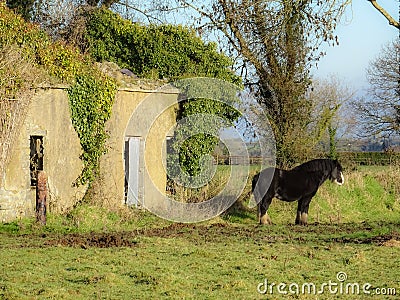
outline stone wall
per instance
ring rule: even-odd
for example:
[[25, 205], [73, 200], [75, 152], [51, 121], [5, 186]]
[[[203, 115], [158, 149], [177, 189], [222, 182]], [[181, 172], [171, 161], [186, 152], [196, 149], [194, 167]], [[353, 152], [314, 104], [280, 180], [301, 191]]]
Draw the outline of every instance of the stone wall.
[[177, 101], [178, 91], [173, 89], [165, 88], [154, 91], [124, 89], [118, 92], [113, 109], [112, 116], [107, 124], [107, 130], [110, 135], [107, 145], [108, 151], [101, 161], [102, 178], [101, 183], [101, 198], [109, 204], [116, 206], [123, 203], [120, 196], [124, 194], [125, 169], [124, 152], [125, 142], [128, 137], [140, 137], [141, 145], [140, 170], [142, 178], [142, 184], [141, 188], [142, 202], [159, 201], [165, 193], [166, 179], [166, 174], [163, 162], [165, 158], [166, 144], [166, 138], [171, 135], [172, 130], [176, 122]]
[[[82, 162], [79, 157], [81, 153], [80, 143], [71, 121], [68, 97], [64, 87], [53, 87], [46, 89], [41, 89], [34, 94], [25, 120], [21, 128], [19, 136], [13, 148], [10, 161], [6, 168], [5, 173], [0, 179], [0, 221], [5, 223], [22, 217], [34, 215], [35, 203], [35, 188], [31, 187], [30, 162], [30, 142], [31, 136], [38, 136], [43, 137], [43, 168], [48, 177], [48, 212], [60, 213], [69, 209], [82, 198], [86, 191], [86, 186], [74, 187], [73, 183], [82, 170]], [[107, 146], [109, 151], [101, 160], [102, 179], [98, 187], [103, 196], [103, 200], [115, 206], [124, 204], [124, 183], [125, 179], [124, 152], [125, 140], [127, 136], [139, 136], [143, 140], [142, 167], [149, 184], [155, 185], [163, 193], [165, 189], [166, 175], [163, 167], [162, 160], [164, 141], [171, 128], [175, 123], [177, 91], [153, 91], [127, 89], [118, 91], [111, 118], [107, 124], [107, 129], [110, 135]], [[143, 193], [145, 197], [153, 198], [152, 192], [147, 192], [147, 185], [144, 180]], [[149, 121], [154, 130], [147, 129]]]

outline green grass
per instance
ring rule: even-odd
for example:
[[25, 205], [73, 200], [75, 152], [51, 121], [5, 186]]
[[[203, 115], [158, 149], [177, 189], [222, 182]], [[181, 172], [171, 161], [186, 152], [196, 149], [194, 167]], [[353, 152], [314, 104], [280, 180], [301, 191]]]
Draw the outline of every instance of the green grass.
[[[275, 226], [258, 226], [254, 208], [247, 208], [249, 186], [240, 201], [227, 213], [212, 220], [196, 224], [176, 224], [160, 219], [146, 211], [133, 209], [108, 210], [87, 204], [81, 205], [64, 216], [49, 214], [47, 225], [43, 227], [35, 223], [33, 219], [25, 219], [0, 225], [0, 299], [280, 299], [396, 299], [400, 291], [400, 220], [398, 168], [365, 168], [346, 174], [346, 184], [340, 187], [330, 183], [324, 184], [312, 202], [309, 217], [310, 225], [306, 227], [292, 225], [294, 220], [296, 207], [295, 203], [289, 204], [276, 200], [271, 205], [270, 214]], [[326, 288], [323, 295], [297, 294], [279, 295], [276, 286], [272, 293], [260, 294], [257, 290], [258, 285], [265, 282], [279, 284], [294, 284], [313, 283], [319, 288], [325, 283], [339, 283], [336, 277], [338, 272], [345, 272], [349, 278], [344, 283], [371, 283], [371, 292], [376, 288], [396, 288], [397, 296], [330, 294]], [[99, 247], [100, 243], [112, 244], [121, 240], [125, 243], [118, 247]]]
[[[167, 230], [159, 236], [149, 236], [145, 233], [137, 235], [133, 247], [103, 248], [89, 247], [85, 249], [78, 247], [46, 246], [45, 241], [57, 239], [57, 235], [37, 236], [13, 236], [12, 242], [9, 235], [3, 235], [0, 246], [1, 261], [0, 298], [9, 299], [223, 299], [315, 299], [315, 295], [280, 296], [262, 295], [257, 292], [257, 285], [266, 279], [271, 283], [313, 283], [319, 286], [325, 282], [338, 282], [335, 275], [341, 271], [347, 273], [349, 282], [370, 283], [374, 287], [393, 287], [400, 289], [400, 272], [397, 267], [400, 263], [400, 248], [370, 243], [359, 243], [367, 238], [361, 232], [371, 232], [369, 236], [377, 238], [380, 234], [382, 225], [386, 228], [384, 232], [395, 233], [396, 224], [371, 224], [367, 226], [310, 226], [306, 228], [291, 226], [275, 225], [268, 227], [228, 224], [221, 226], [202, 225], [186, 226], [173, 232], [170, 237]], [[335, 295], [325, 294], [319, 299], [336, 299]], [[338, 242], [339, 237], [349, 241]], [[361, 299], [354, 296], [344, 298]]]

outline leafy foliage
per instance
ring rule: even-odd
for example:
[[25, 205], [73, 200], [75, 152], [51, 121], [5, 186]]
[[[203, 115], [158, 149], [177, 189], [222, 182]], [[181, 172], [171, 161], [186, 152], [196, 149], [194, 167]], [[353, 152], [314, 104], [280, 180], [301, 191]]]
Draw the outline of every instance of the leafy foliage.
[[26, 22], [21, 16], [17, 15], [10, 10], [5, 7], [4, 3], [0, 3], [0, 47], [15, 44], [21, 47], [24, 45], [26, 49], [24, 49], [25, 55], [32, 55], [36, 52], [39, 47], [45, 48], [50, 42], [45, 33], [40, 30], [36, 25]]
[[[0, 4], [0, 48], [12, 45], [21, 48], [21, 52], [24, 57], [31, 60], [33, 65], [39, 68], [44, 69], [47, 74], [59, 82], [73, 83], [75, 77], [79, 73], [89, 72], [92, 67], [90, 59], [81, 55], [78, 49], [71, 47], [60, 41], [54, 42], [49, 38], [47, 34], [36, 25], [27, 22], [20, 16], [15, 14], [4, 6], [4, 4]], [[42, 80], [50, 80], [47, 77]]]
[[[224, 119], [231, 124], [239, 117], [239, 112], [232, 108], [236, 98], [237, 87], [232, 90], [232, 86], [226, 90], [220, 88], [221, 83], [216, 80], [216, 86], [211, 86], [213, 82], [206, 80], [189, 80], [190, 77], [218, 78], [240, 86], [241, 80], [229, 67], [233, 63], [228, 57], [218, 52], [216, 43], [206, 43], [191, 29], [183, 26], [163, 25], [158, 26], [154, 25], [145, 26], [122, 19], [119, 15], [105, 9], [97, 9], [95, 10], [86, 10], [82, 14], [86, 21], [86, 28], [81, 46], [83, 51], [87, 51], [98, 61], [111, 61], [116, 63], [121, 67], [128, 68], [140, 76], [155, 79], [168, 79], [186, 94], [186, 100], [181, 103], [181, 118], [186, 118], [191, 115], [200, 114], [214, 115]], [[217, 124], [208, 118], [203, 118], [186, 125], [177, 129], [173, 145], [175, 152], [180, 155], [168, 158], [174, 162], [169, 165], [180, 165], [188, 175], [193, 176], [200, 172], [200, 159], [214, 150], [218, 142], [217, 134], [222, 124]], [[210, 127], [214, 128], [214, 132], [207, 132]], [[175, 81], [184, 78], [188, 79]]]
[[167, 78], [171, 79], [194, 76], [202, 76], [223, 79], [229, 82], [240, 84], [240, 78], [229, 68], [232, 64], [230, 58], [218, 52], [216, 43], [206, 43], [191, 29], [187, 27], [170, 25], [153, 25], [145, 26], [125, 20], [117, 14], [105, 9], [87, 10], [83, 14], [86, 19], [86, 31], [84, 36], [89, 53], [98, 61], [111, 61], [116, 63], [121, 67], [128, 68], [138, 75], [149, 78]]
[[101, 155], [105, 153], [105, 143], [108, 136], [105, 131], [105, 124], [111, 115], [112, 105], [116, 92], [116, 87], [114, 81], [104, 76], [102, 78], [99, 73], [95, 76], [86, 74], [76, 76], [76, 83], [67, 90], [69, 96], [73, 123], [80, 139], [81, 145], [84, 151], [81, 157], [85, 163], [84, 168], [76, 183], [82, 184], [93, 181], [98, 174], [99, 168], [99, 160]]
[[[173, 167], [170, 171], [172, 176], [176, 177], [182, 170], [185, 175], [194, 176], [201, 174], [203, 171], [200, 181], [207, 177], [208, 170], [202, 170], [206, 162], [202, 160], [215, 149], [219, 141], [218, 137], [220, 128], [231, 126], [235, 120], [239, 118], [240, 112], [234, 108], [239, 99], [235, 96], [239, 89], [237, 86], [222, 81], [204, 78], [194, 78], [176, 81], [173, 84], [180, 89], [185, 96], [186, 100], [181, 102], [181, 119], [185, 122], [180, 122], [175, 131], [175, 136], [172, 145], [173, 153], [178, 153], [180, 157], [171, 155], [169, 165]], [[181, 176], [180, 181], [183, 180]]]
[[83, 56], [78, 49], [61, 42], [54, 42], [37, 26], [27, 22], [20, 16], [7, 9], [4, 4], [0, 3], [0, 49], [13, 45], [19, 49], [22, 56], [30, 61], [33, 67], [41, 69], [48, 75], [43, 77], [43, 81], [60, 82], [72, 84], [68, 91], [73, 125], [79, 136], [83, 152], [81, 156], [84, 163], [84, 168], [81, 175], [77, 180], [78, 184], [92, 183], [98, 173], [100, 155], [105, 152], [105, 144], [106, 136], [104, 125], [110, 116], [116, 90], [116, 86], [113, 80], [104, 75], [96, 69], [90, 56]]

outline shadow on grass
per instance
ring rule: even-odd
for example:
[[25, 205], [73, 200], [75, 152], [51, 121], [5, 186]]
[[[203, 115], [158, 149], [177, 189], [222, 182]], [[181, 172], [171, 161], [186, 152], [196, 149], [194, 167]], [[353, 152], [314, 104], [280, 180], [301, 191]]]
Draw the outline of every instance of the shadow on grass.
[[234, 202], [231, 207], [230, 207], [221, 215], [222, 219], [226, 221], [231, 223], [244, 224], [257, 224], [258, 220], [257, 213], [257, 207], [251, 208], [245, 204], [243, 200], [239, 200], [235, 202]]

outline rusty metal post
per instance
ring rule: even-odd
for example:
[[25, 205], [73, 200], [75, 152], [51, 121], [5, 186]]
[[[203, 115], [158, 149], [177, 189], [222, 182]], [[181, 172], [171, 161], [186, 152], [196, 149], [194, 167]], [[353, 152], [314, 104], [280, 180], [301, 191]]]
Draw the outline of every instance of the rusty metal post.
[[36, 215], [37, 221], [43, 225], [46, 225], [46, 211], [47, 189], [47, 177], [45, 172], [43, 171], [38, 171], [37, 174], [36, 198]]

